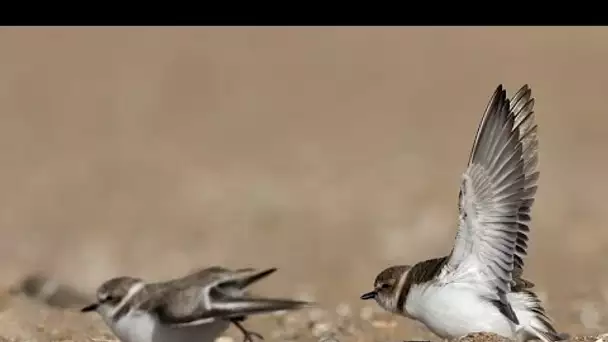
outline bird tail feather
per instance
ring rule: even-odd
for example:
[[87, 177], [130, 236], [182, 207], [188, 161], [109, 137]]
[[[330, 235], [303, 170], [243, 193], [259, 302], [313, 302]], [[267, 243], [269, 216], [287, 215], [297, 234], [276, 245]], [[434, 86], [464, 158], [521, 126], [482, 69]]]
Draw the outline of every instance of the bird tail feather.
[[550, 317], [547, 314], [539, 298], [532, 291], [523, 290], [518, 292], [513, 292], [508, 294], [509, 300], [520, 322], [519, 330], [524, 334], [528, 336], [522, 339], [526, 340], [530, 337], [538, 339], [544, 342], [554, 342], [567, 340], [569, 335], [565, 333], [561, 333], [557, 332]]

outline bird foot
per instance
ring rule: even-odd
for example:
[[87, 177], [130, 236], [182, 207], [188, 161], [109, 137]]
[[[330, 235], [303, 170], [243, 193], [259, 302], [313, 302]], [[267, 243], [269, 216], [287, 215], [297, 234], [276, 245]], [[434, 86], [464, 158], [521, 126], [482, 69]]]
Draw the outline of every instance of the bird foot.
[[244, 328], [240, 322], [243, 320], [232, 320], [232, 323], [243, 333], [244, 337], [243, 342], [254, 342], [253, 337], [256, 337], [261, 340], [264, 340], [264, 337], [260, 334], [256, 332], [250, 331]]

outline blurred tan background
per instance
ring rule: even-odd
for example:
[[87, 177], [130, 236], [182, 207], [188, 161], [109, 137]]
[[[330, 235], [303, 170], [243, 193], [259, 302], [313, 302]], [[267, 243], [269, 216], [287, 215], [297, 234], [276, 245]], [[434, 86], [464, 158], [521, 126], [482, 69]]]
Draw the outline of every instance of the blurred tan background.
[[152, 280], [178, 276], [197, 267], [221, 264], [232, 267], [277, 267], [281, 270], [258, 286], [259, 291], [283, 295], [308, 293], [327, 306], [343, 302], [359, 306], [358, 295], [370, 289], [377, 272], [391, 264], [413, 262], [449, 252], [455, 233], [459, 182], [479, 119], [495, 87], [502, 82], [512, 95], [524, 82], [532, 86], [540, 132], [540, 186], [534, 212], [527, 275], [548, 298], [548, 309], [561, 330], [584, 331], [580, 318], [581, 307], [593, 305], [600, 314], [599, 324], [607, 325], [608, 277], [608, 202], [608, 154], [608, 28], [360, 28], [3, 28], [0, 32], [0, 263], [0, 283], [9, 284], [31, 270], [43, 270], [90, 292], [106, 278], [129, 273]]

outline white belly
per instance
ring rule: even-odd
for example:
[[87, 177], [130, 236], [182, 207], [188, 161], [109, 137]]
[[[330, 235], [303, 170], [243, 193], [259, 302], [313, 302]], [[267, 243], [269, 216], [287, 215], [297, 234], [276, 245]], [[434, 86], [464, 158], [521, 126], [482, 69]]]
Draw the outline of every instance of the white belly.
[[[451, 284], [443, 287], [428, 286], [424, 287], [412, 286], [406, 305], [407, 312], [415, 319], [423, 323], [434, 333], [440, 337], [450, 339], [460, 337], [473, 332], [492, 332], [515, 340], [517, 326], [500, 313], [498, 309], [489, 302], [482, 301], [474, 290], [458, 284]], [[411, 298], [419, 298], [412, 301]]]
[[225, 321], [217, 321], [202, 325], [174, 328], [159, 325], [154, 316], [132, 312], [115, 323], [110, 326], [115, 335], [123, 342], [189, 342], [193, 341], [202, 342], [212, 342], [228, 328], [230, 323]]

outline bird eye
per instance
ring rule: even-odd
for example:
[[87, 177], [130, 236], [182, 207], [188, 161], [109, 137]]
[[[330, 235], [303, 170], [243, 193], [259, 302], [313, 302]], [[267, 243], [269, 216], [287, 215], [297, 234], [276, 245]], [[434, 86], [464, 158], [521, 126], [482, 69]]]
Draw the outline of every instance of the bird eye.
[[391, 286], [389, 284], [385, 283], [381, 285], [381, 289], [387, 289]]
[[109, 302], [113, 301], [114, 297], [110, 295], [102, 295], [104, 296], [100, 296], [99, 301], [99, 302], [103, 303], [105, 302]]

